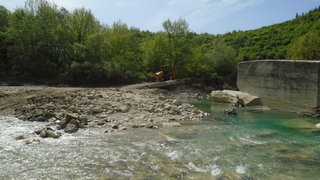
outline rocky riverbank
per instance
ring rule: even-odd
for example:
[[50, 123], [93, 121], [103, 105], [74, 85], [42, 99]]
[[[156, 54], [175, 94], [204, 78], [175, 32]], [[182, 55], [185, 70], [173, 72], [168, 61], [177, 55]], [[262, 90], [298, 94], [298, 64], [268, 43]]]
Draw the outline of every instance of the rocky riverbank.
[[173, 90], [153, 89], [139, 89], [126, 87], [118, 88], [66, 88], [44, 87], [10, 87], [2, 86], [0, 89], [0, 113], [3, 115], [13, 115], [21, 120], [32, 121], [48, 122], [48, 126], [55, 127], [67, 133], [77, 132], [81, 128], [103, 128], [106, 133], [124, 130], [131, 128], [156, 128], [181, 126], [180, 122], [200, 120], [209, 115], [187, 103], [186, 99], [195, 97], [204, 96], [201, 92], [182, 88]]

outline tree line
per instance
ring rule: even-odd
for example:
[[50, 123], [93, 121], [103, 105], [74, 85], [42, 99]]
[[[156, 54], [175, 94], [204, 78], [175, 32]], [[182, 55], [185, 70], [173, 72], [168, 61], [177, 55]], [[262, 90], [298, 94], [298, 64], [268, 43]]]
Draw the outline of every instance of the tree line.
[[[235, 31], [223, 35], [197, 34], [190, 31], [188, 24], [184, 19], [172, 20], [167, 20], [162, 23], [164, 31], [158, 32], [142, 31], [137, 28], [129, 27], [121, 21], [115, 22], [111, 25], [104, 25], [97, 20], [91, 11], [83, 8], [76, 9], [70, 12], [64, 8], [59, 8], [55, 5], [45, 0], [27, 0], [24, 7], [18, 8], [11, 12], [4, 7], [0, 5], [0, 81], [31, 82], [45, 83], [46, 82], [76, 84], [107, 84], [130, 83], [141, 81], [152, 80], [154, 72], [159, 70], [160, 65], [169, 64], [174, 66], [178, 77], [207, 82], [222, 82], [235, 83], [237, 63], [244, 60], [261, 59], [291, 58], [306, 59], [319, 59], [319, 48], [320, 16], [319, 11], [314, 11], [291, 21], [251, 31]], [[313, 49], [311, 53], [303, 51], [309, 51]]]

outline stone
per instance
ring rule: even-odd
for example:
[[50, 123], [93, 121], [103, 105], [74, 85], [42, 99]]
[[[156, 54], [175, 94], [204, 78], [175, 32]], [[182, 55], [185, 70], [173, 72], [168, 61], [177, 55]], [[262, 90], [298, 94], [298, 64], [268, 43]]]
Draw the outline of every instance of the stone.
[[100, 108], [97, 107], [93, 108], [90, 109], [91, 113], [96, 114], [101, 113], [104, 111]]
[[3, 97], [7, 96], [6, 95], [4, 92], [0, 91], [0, 98]]
[[198, 109], [194, 109], [192, 112], [195, 114], [200, 114], [201, 113]]
[[26, 139], [28, 137], [24, 135], [20, 135], [18, 136], [14, 139], [19, 140]]
[[43, 129], [39, 129], [34, 132], [34, 133], [38, 135], [39, 135], [42, 130]]
[[75, 124], [69, 124], [71, 123], [67, 124], [65, 128], [64, 127], [64, 132], [69, 133], [74, 133], [78, 131], [79, 129], [79, 127]]
[[48, 119], [44, 116], [38, 116], [35, 120], [39, 122], [43, 122], [47, 120]]
[[238, 102], [238, 99], [242, 99], [244, 103], [245, 106], [258, 106], [262, 105], [261, 100], [259, 97], [251, 95], [247, 93], [238, 91], [228, 90], [224, 90], [222, 91], [213, 91], [211, 92], [211, 96], [214, 101], [232, 103], [236, 104], [234, 103]]
[[183, 102], [179, 100], [175, 99], [174, 99], [172, 103], [177, 106], [179, 106], [183, 104]]
[[60, 108], [63, 109], [67, 109], [69, 108], [65, 105], [61, 105]]
[[118, 129], [119, 127], [119, 125], [118, 124], [114, 124], [110, 127], [113, 129]]
[[69, 121], [66, 119], [62, 119], [61, 121], [60, 119], [59, 125], [61, 129], [64, 129], [70, 120]]
[[134, 128], [139, 128], [139, 125], [135, 124], [130, 127]]
[[125, 113], [129, 112], [130, 109], [129, 106], [125, 105], [123, 105], [119, 106], [119, 108], [120, 112]]
[[33, 113], [35, 117], [41, 116], [43, 113], [44, 112], [40, 109], [36, 109], [36, 111], [35, 109]]
[[47, 131], [44, 129], [41, 130], [39, 135], [41, 136], [39, 137], [46, 138], [47, 136]]
[[66, 115], [66, 119], [69, 120], [74, 119], [78, 119], [78, 116], [75, 114], [67, 113]]
[[47, 130], [47, 137], [54, 138], [58, 138], [62, 135], [59, 133], [55, 132], [51, 130]]
[[78, 109], [74, 106], [71, 106], [67, 109], [72, 112], [76, 112], [77, 110]]
[[178, 122], [163, 122], [162, 125], [164, 127], [179, 127], [182, 125]]
[[243, 99], [241, 99], [237, 94], [236, 98], [237, 96], [237, 100], [235, 104], [236, 107], [245, 107], [246, 105]]
[[38, 139], [33, 139], [31, 140], [27, 140], [26, 139], [25, 144], [27, 144], [40, 143], [40, 140]]
[[237, 112], [235, 108], [231, 109], [233, 110], [225, 109], [224, 112], [225, 114], [236, 115], [237, 115]]
[[105, 125], [105, 122], [98, 122], [97, 124], [98, 126], [102, 126]]
[[163, 101], [167, 100], [167, 98], [163, 96], [159, 96], [159, 98], [158, 96], [159, 100]]
[[165, 111], [166, 110], [171, 110], [172, 108], [172, 106], [167, 104], [164, 106]]
[[88, 117], [82, 115], [82, 116], [79, 117], [80, 123], [84, 125], [88, 125]]
[[126, 130], [128, 129], [125, 127], [121, 127], [119, 130], [121, 131]]

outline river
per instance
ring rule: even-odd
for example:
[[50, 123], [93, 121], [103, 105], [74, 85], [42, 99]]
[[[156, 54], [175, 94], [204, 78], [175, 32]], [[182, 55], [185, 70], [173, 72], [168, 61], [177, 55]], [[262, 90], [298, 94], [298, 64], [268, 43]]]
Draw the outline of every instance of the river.
[[224, 115], [223, 110], [230, 107], [228, 104], [216, 103], [206, 100], [193, 100], [192, 103], [201, 109], [211, 113], [210, 117], [201, 121], [193, 122], [185, 122], [182, 127], [176, 128], [144, 129], [132, 129], [115, 133], [105, 133], [100, 129], [83, 129], [74, 134], [65, 134], [58, 139], [41, 139], [37, 142], [26, 145], [24, 140], [14, 140], [18, 136], [24, 134], [29, 135], [28, 139], [38, 138], [31, 133], [45, 125], [40, 123], [21, 121], [12, 117], [0, 117], [0, 179], [148, 179], [213, 179], [217, 178], [232, 179], [318, 179], [320, 168], [320, 132], [312, 130], [292, 128], [297, 124], [301, 125], [301, 120], [316, 123], [318, 119], [307, 118], [301, 117], [293, 113], [287, 113], [262, 109], [257, 110], [245, 108], [237, 109], [239, 115]]

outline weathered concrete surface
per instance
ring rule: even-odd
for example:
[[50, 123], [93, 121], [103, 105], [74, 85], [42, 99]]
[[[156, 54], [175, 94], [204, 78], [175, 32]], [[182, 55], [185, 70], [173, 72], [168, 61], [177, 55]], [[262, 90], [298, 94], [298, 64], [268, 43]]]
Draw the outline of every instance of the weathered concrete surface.
[[257, 61], [252, 61], [242, 62], [238, 64], [238, 78], [237, 83], [238, 87], [241, 91], [249, 93], [274, 102], [287, 103], [293, 106], [298, 106], [308, 108], [316, 108], [320, 107], [320, 61], [289, 60], [261, 60]]

